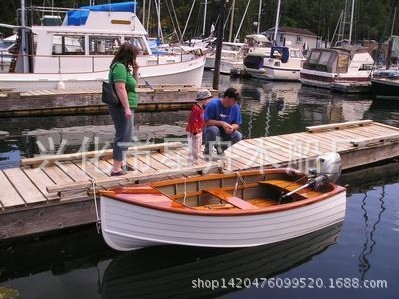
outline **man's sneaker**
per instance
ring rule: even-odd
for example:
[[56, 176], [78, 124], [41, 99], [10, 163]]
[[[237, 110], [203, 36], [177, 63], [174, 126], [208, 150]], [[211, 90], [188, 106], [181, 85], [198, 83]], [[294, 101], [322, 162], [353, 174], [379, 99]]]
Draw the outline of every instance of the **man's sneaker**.
[[224, 149], [222, 147], [218, 147], [216, 148], [217, 152], [217, 155], [224, 155]]

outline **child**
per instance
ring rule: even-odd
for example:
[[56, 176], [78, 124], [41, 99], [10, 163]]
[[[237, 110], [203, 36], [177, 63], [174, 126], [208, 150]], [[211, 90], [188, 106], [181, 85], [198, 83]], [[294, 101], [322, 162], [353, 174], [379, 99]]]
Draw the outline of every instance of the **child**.
[[188, 136], [189, 153], [189, 157], [188, 162], [192, 165], [197, 165], [199, 162], [199, 155], [201, 150], [202, 138], [202, 131], [205, 124], [204, 121], [204, 107], [208, 101], [212, 96], [211, 92], [207, 89], [200, 89], [197, 93], [196, 102], [193, 106], [191, 111], [186, 129]]

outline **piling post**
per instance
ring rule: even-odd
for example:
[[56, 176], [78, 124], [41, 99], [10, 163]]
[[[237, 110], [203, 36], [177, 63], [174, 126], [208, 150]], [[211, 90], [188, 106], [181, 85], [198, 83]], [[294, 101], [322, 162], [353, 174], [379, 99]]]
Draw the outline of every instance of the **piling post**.
[[213, 89], [218, 90], [219, 82], [220, 67], [221, 53], [224, 34], [224, 28], [225, 10], [226, 0], [220, 0], [220, 4], [219, 21], [217, 37], [217, 43], [215, 59], [214, 71], [213, 84]]

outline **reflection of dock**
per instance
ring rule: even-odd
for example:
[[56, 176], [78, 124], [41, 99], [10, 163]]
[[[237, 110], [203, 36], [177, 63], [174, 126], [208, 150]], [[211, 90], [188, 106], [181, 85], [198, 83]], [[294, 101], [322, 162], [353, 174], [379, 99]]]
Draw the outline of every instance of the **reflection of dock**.
[[102, 153], [98, 152], [38, 157], [22, 160], [22, 167], [6, 169], [0, 172], [0, 187], [2, 191], [0, 198], [1, 207], [0, 216], [0, 239], [47, 231], [94, 222], [96, 221], [92, 189], [94, 183], [98, 189], [124, 184], [140, 183], [173, 177], [195, 175], [199, 171], [218, 171], [221, 167], [226, 171], [290, 166], [305, 169], [316, 155], [327, 152], [335, 151], [341, 154], [344, 170], [399, 156], [399, 129], [370, 121], [355, 122], [309, 127], [307, 132], [296, 133], [243, 140], [228, 149], [222, 163], [208, 162], [204, 160], [196, 167], [186, 166], [187, 148], [178, 142], [161, 145], [147, 145], [134, 148], [128, 153], [127, 163], [136, 170], [120, 177], [110, 177], [112, 162], [109, 151]]
[[[102, 286], [102, 298], [107, 299], [116, 298], [120, 299], [127, 298], [212, 298], [227, 293], [239, 290], [228, 284], [229, 279], [253, 281], [259, 278], [259, 285], [263, 284], [261, 278], [269, 278], [284, 272], [305, 262], [312, 257], [322, 252], [335, 243], [341, 228], [341, 223], [304, 236], [275, 244], [235, 250], [220, 249], [192, 248], [173, 246], [164, 246], [141, 249], [119, 256], [112, 261], [105, 271]], [[210, 288], [200, 287], [200, 280], [212, 280], [219, 283], [219, 287], [214, 289]], [[226, 282], [225, 287], [221, 287], [223, 278]], [[193, 280], [197, 287], [193, 288]]]
[[[33, 116], [56, 115], [71, 115], [91, 113], [103, 113], [107, 111], [107, 106], [101, 100], [101, 90], [90, 88], [80, 88], [82, 89], [40, 90], [25, 92], [9, 92], [0, 94], [0, 117], [16, 117]], [[138, 91], [140, 95], [140, 103], [137, 109], [138, 113], [144, 111], [149, 112], [156, 111], [190, 109], [194, 101], [198, 88], [187, 85], [183, 86], [179, 85], [170, 85], [151, 88], [139, 87]], [[215, 96], [217, 91], [212, 91]]]

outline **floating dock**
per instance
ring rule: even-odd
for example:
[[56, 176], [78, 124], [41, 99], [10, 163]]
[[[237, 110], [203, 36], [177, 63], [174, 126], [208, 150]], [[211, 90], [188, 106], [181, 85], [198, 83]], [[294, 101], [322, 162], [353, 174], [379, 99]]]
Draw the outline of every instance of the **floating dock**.
[[[38, 116], [61, 115], [71, 115], [93, 113], [103, 113], [107, 111], [107, 106], [101, 100], [101, 90], [93, 88], [82, 88], [78, 89], [40, 90], [22, 92], [0, 92], [0, 117], [15, 117]], [[151, 88], [145, 87], [140, 87], [137, 89], [140, 98], [140, 102], [137, 111], [142, 112], [164, 111], [177, 110], [187, 110], [191, 108], [195, 98], [198, 88], [191, 85], [162, 85]], [[211, 90], [213, 95], [217, 96], [217, 90]]]
[[20, 167], [0, 170], [0, 239], [22, 236], [96, 222], [96, 211], [94, 207], [93, 191], [110, 187], [147, 182], [174, 177], [188, 176], [220, 171], [227, 172], [243, 170], [279, 167], [290, 167], [305, 169], [317, 155], [331, 151], [340, 153], [344, 169], [349, 169], [370, 164], [399, 156], [399, 128], [393, 127], [368, 120], [360, 121], [308, 127], [306, 132], [242, 140], [227, 150], [224, 157], [216, 161], [201, 160], [199, 165], [193, 167], [186, 164], [188, 151], [186, 145], [179, 142], [138, 146], [129, 149], [127, 161], [129, 167], [136, 169], [121, 177], [110, 177], [110, 171], [112, 166], [111, 151], [77, 153], [68, 155], [42, 156], [22, 160]]

